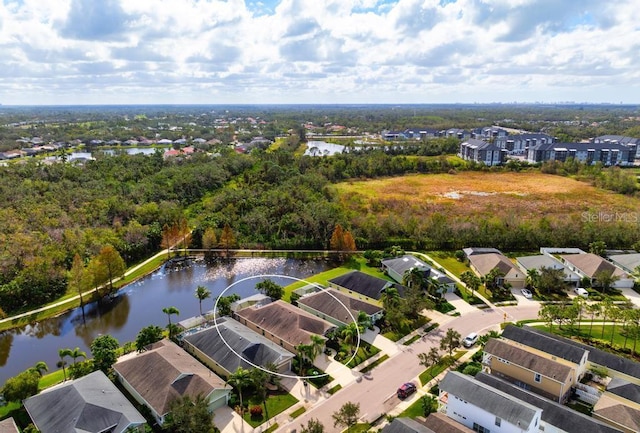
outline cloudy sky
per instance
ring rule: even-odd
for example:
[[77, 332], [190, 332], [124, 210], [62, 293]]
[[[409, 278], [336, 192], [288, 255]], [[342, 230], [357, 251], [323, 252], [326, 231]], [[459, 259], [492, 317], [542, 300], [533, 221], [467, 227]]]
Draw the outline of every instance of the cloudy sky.
[[583, 102], [640, 103], [640, 0], [177, 0], [0, 0], [0, 104], [8, 104], [255, 103], [415, 103], [576, 101]]

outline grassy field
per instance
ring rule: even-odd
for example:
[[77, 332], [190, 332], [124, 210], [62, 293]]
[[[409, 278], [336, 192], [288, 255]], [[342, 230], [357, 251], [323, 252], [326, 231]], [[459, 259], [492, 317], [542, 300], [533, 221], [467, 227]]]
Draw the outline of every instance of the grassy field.
[[[585, 338], [589, 338], [610, 344], [613, 335], [613, 345], [618, 348], [625, 348], [632, 349], [634, 344], [634, 339], [632, 335], [625, 339], [624, 331], [623, 327], [619, 324], [614, 327], [611, 325], [602, 325], [602, 323], [594, 322], [591, 330], [591, 320], [583, 320], [579, 330], [577, 328], [577, 321], [573, 329], [565, 325], [561, 330], [556, 324], [551, 331], [547, 325], [538, 325], [533, 327], [567, 337], [578, 336]], [[640, 344], [636, 343], [636, 350], [640, 353]]]
[[416, 220], [436, 213], [446, 214], [448, 218], [465, 220], [469, 218], [494, 215], [497, 209], [504, 209], [519, 220], [538, 220], [543, 217], [551, 219], [577, 217], [583, 212], [636, 212], [640, 205], [639, 199], [612, 193], [570, 178], [530, 171], [526, 172], [467, 172], [455, 174], [414, 175], [370, 180], [345, 182], [335, 186], [343, 204], [347, 208], [362, 215], [376, 214], [378, 218], [394, 214], [400, 216], [410, 212]]
[[307, 282], [319, 284], [324, 287], [328, 286], [328, 281], [351, 271], [356, 270], [387, 280], [392, 281], [392, 280], [377, 268], [373, 268], [366, 265], [366, 259], [359, 257], [353, 257], [340, 266], [321, 273], [317, 274], [305, 279], [306, 282], [300, 282], [293, 283], [285, 287], [283, 299], [289, 302], [292, 291], [305, 286]]
[[446, 355], [435, 365], [427, 369], [420, 374], [419, 377], [422, 386], [423, 386], [448, 368], [453, 365], [454, 362], [466, 353], [466, 351], [458, 351], [450, 357]]

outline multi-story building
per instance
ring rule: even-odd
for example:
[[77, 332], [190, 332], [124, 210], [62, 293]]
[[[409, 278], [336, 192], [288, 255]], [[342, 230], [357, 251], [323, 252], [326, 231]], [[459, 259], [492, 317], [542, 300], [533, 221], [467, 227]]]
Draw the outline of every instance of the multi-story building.
[[505, 162], [507, 151], [494, 144], [489, 143], [478, 139], [470, 139], [460, 143], [459, 155], [461, 158], [490, 166], [500, 165]]
[[636, 146], [601, 142], [603, 143], [546, 143], [538, 144], [528, 149], [527, 154], [527, 161], [531, 163], [539, 163], [549, 161], [558, 161], [563, 162], [571, 158], [577, 161], [591, 165], [599, 162], [606, 166], [618, 165], [619, 166], [633, 166], [636, 153]]

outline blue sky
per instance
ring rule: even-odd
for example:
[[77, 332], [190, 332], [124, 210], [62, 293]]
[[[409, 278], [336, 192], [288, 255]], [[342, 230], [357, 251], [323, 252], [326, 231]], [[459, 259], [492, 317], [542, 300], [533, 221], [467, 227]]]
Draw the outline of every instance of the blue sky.
[[595, 0], [92, 0], [0, 0], [0, 104], [259, 103], [445, 103], [468, 102], [581, 102], [640, 103], [640, 25], [636, 18], [640, 0], [599, 1]]

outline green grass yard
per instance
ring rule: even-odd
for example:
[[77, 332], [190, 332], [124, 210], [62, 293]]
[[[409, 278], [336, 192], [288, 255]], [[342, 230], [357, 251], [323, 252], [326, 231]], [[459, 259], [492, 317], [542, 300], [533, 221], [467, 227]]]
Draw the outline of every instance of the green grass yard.
[[[282, 393], [270, 395], [267, 400], [267, 411], [270, 419], [297, 403], [299, 401], [290, 394], [284, 392]], [[254, 428], [262, 424], [267, 421], [266, 414], [263, 412], [262, 416], [258, 417], [252, 417], [248, 410], [247, 410], [243, 417], [246, 422]], [[249, 407], [258, 405], [264, 408], [261, 401], [254, 396], [249, 399]]]

